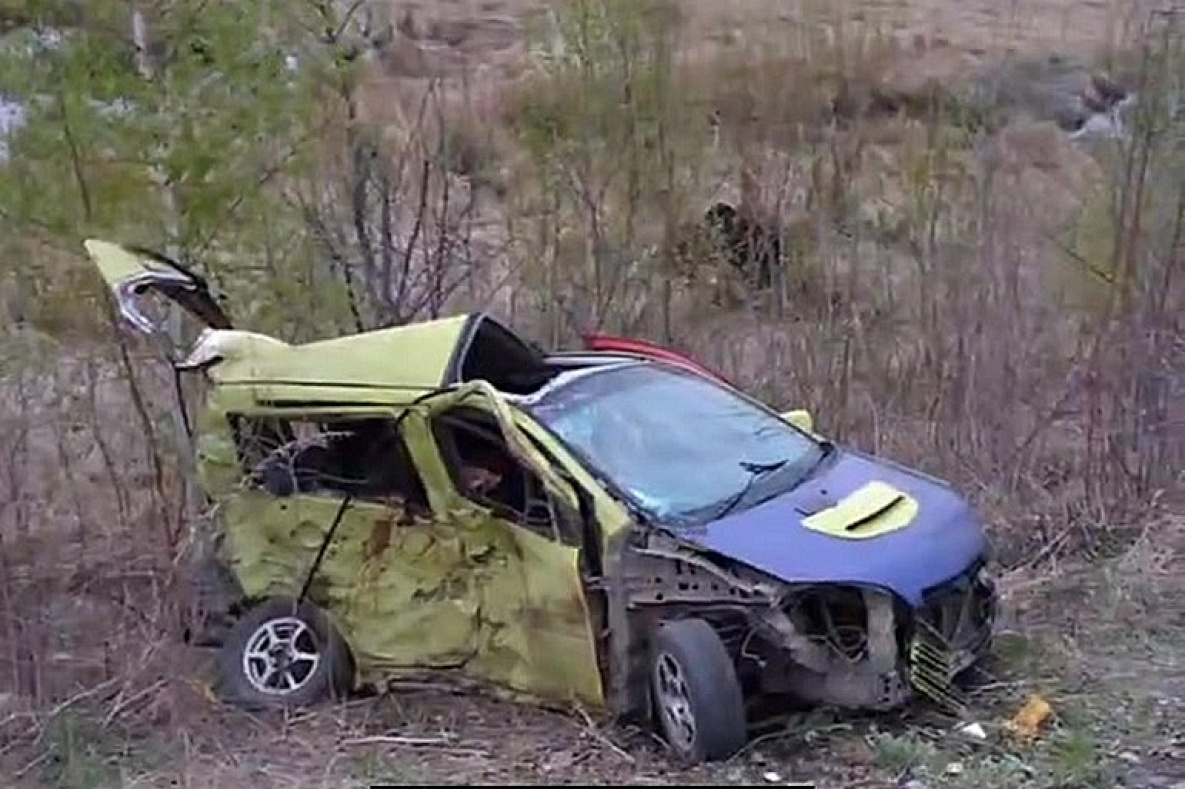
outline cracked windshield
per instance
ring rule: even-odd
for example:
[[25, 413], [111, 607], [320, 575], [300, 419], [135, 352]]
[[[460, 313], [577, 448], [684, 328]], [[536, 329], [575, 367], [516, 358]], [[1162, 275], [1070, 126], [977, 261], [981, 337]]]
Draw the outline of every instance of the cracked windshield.
[[707, 519], [739, 496], [744, 496], [730, 510], [752, 505], [789, 489], [823, 457], [823, 447], [776, 416], [725, 388], [691, 374], [644, 366], [630, 366], [585, 375], [551, 392], [531, 409], [533, 414], [652, 516], [690, 524]]

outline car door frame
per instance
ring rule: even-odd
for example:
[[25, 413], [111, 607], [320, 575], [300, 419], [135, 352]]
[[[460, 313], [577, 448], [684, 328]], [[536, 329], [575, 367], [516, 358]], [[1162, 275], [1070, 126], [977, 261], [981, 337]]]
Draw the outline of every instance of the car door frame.
[[[420, 512], [406, 504], [395, 506], [388, 502], [355, 498], [345, 492], [295, 492], [289, 496], [278, 496], [261, 487], [220, 496], [224, 530], [224, 551], [248, 600], [279, 594], [296, 597], [313, 590], [308, 599], [324, 610], [335, 621], [362, 668], [383, 665], [398, 670], [462, 667], [472, 656], [470, 649], [456, 645], [438, 654], [424, 651], [416, 658], [408, 651], [401, 662], [390, 653], [359, 648], [358, 630], [346, 621], [358, 613], [351, 608], [366, 589], [362, 582], [383, 569], [374, 563], [383, 559], [381, 553], [366, 558], [358, 567], [358, 573], [347, 581], [340, 571], [330, 586], [321, 591], [325, 555], [343, 539], [342, 533], [335, 532], [330, 513], [336, 512], [340, 522], [348, 518], [356, 525], [370, 524], [366, 542], [385, 547], [413, 529], [431, 533], [437, 526], [435, 515], [443, 499], [422, 467], [414, 427], [409, 434], [408, 427], [416, 423], [415, 414], [398, 407], [325, 405], [319, 406], [251, 408], [233, 413], [246, 418], [268, 418], [299, 422], [327, 422], [335, 419], [389, 418], [397, 430], [409, 460], [424, 487], [427, 509]], [[312, 504], [325, 515], [318, 550], [311, 556], [304, 552], [305, 567], [268, 576], [262, 571], [244, 578], [242, 564], [244, 551], [264, 552], [250, 547], [260, 523], [245, 521], [240, 510], [236, 517], [228, 517], [238, 506], [249, 512], [254, 507], [286, 509], [303, 502]], [[459, 576], [467, 569], [460, 557], [447, 571]], [[349, 609], [342, 609], [330, 599], [347, 595], [351, 601]], [[413, 593], [403, 605], [412, 605], [418, 598]], [[288, 523], [289, 529], [299, 528], [300, 522]], [[240, 466], [240, 473], [249, 474], [251, 469]], [[410, 619], [415, 619], [416, 611], [406, 611]], [[276, 520], [291, 521], [292, 515]], [[404, 534], [392, 534], [393, 530], [402, 530]], [[382, 531], [385, 537], [374, 539]], [[457, 655], [445, 659], [440, 655]]]
[[528, 540], [545, 540], [553, 554], [563, 553], [572, 570], [572, 588], [578, 592], [582, 615], [582, 640], [586, 647], [581, 673], [585, 678], [586, 689], [592, 684], [590, 677], [595, 677], [595, 694], [585, 692], [579, 700], [600, 707], [605, 707], [609, 684], [604, 672], [605, 656], [602, 642], [594, 626], [592, 590], [588, 587], [583, 569], [586, 551], [585, 538], [576, 545], [542, 536], [536, 531], [514, 522], [467, 496], [460, 490], [449, 470], [447, 460], [433, 429], [433, 419], [452, 409], [463, 406], [477, 409], [493, 418], [500, 428], [508, 450], [514, 459], [537, 477], [552, 500], [553, 506], [566, 511], [568, 517], [597, 519], [594, 512], [584, 512], [573, 484], [578, 484], [565, 470], [553, 468], [551, 460], [535, 446], [516, 418], [517, 413], [493, 386], [484, 381], [474, 381], [439, 392], [413, 408], [422, 414], [422, 419], [408, 419], [408, 430], [422, 432], [413, 445], [409, 436], [409, 447], [413, 453], [423, 449], [423, 455], [417, 455], [417, 464], [429, 491], [437, 490], [441, 514], [469, 508], [483, 511], [486, 516], [499, 522], [508, 534], [529, 535]]

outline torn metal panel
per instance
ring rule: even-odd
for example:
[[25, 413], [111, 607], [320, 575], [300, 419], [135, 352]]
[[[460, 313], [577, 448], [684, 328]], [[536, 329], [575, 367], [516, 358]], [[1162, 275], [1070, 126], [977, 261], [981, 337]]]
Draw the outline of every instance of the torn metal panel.
[[446, 383], [451, 361], [470, 316], [451, 318], [335, 338], [299, 345], [254, 342], [251, 336], [227, 336], [225, 360], [211, 371], [211, 377], [222, 383], [248, 382], [296, 385], [320, 385], [355, 389], [355, 397], [373, 397], [374, 391], [358, 391], [358, 387], [431, 389]]
[[[463, 664], [475, 650], [477, 622], [472, 586], [480, 582], [479, 575], [466, 575], [468, 554], [488, 552], [487, 535], [442, 528], [428, 520], [395, 525], [398, 513], [385, 506], [355, 501], [347, 508], [335, 537], [318, 568], [309, 592], [310, 599], [339, 618], [357, 656], [381, 655], [392, 664], [444, 667]], [[251, 491], [226, 501], [224, 510], [233, 565], [249, 598], [297, 594], [341, 502], [329, 497], [299, 495], [280, 500], [265, 493]], [[384, 533], [387, 545], [371, 557], [367, 552], [382, 543]]]
[[218, 304], [205, 281], [200, 275], [165, 256], [151, 251], [123, 246], [99, 240], [91, 239], [84, 242], [84, 247], [114, 295], [121, 314], [127, 323], [146, 335], [157, 335], [161, 340], [166, 332], [162, 325], [144, 313], [139, 303], [140, 297], [145, 293], [154, 291], [177, 304], [209, 328], [221, 330], [231, 329], [231, 321]]
[[[366, 502], [350, 503], [314, 577], [309, 598], [334, 616], [349, 639], [362, 678], [375, 681], [388, 671], [415, 668], [453, 668], [540, 697], [575, 699], [598, 708], [605, 703], [595, 646], [579, 568], [579, 550], [550, 541], [493, 516], [456, 493], [433, 441], [425, 407], [407, 415], [400, 424], [436, 516], [431, 519], [406, 515], [395, 501], [388, 506]], [[294, 595], [313, 562], [341, 503], [341, 498], [301, 495], [279, 498], [261, 491], [245, 489], [224, 498], [222, 513], [228, 531], [227, 550], [247, 596]], [[206, 435], [204, 447], [207, 473], [234, 469], [234, 444], [223, 430]], [[490, 405], [489, 393], [479, 387], [448, 394], [435, 407], [445, 408], [468, 397]]]
[[606, 536], [603, 541], [602, 562], [605, 579], [604, 590], [608, 636], [608, 648], [605, 655], [607, 682], [606, 696], [610, 709], [620, 714], [648, 714], [649, 695], [646, 689], [649, 672], [645, 664], [645, 651], [647, 644], [641, 633], [635, 634], [628, 591], [624, 581], [629, 553], [629, 532], [623, 529]]
[[477, 675], [495, 679], [513, 688], [543, 697], [578, 700], [597, 709], [604, 706], [604, 696], [588, 608], [580, 578], [577, 552], [518, 527], [511, 526], [508, 533], [514, 543], [498, 575], [501, 583], [486, 587], [483, 603], [494, 625], [483, 632], [484, 640], [473, 667]]
[[[459, 508], [443, 519], [403, 518], [397, 510], [363, 501], [350, 504], [315, 576], [309, 599], [331, 612], [349, 638], [363, 680], [377, 680], [389, 669], [455, 668], [476, 678], [486, 678], [533, 695], [574, 699], [600, 708], [604, 702], [574, 551], [490, 517], [480, 510]], [[298, 495], [279, 501], [265, 494], [246, 493], [228, 501], [224, 509], [232, 564], [248, 597], [295, 595], [341, 502], [330, 498]]]

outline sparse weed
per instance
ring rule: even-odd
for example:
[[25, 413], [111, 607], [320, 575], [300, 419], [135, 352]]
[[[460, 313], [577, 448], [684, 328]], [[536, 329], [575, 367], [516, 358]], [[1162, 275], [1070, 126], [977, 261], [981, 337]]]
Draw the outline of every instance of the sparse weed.
[[877, 765], [891, 774], [904, 775], [917, 768], [933, 762], [937, 756], [937, 749], [931, 744], [908, 734], [900, 734], [873, 732], [869, 737]]
[[85, 711], [67, 710], [51, 718], [46, 727], [36, 770], [47, 789], [120, 789], [130, 783], [135, 777], [153, 772], [167, 762], [169, 757], [163, 744], [151, 737], [130, 736], [114, 727], [105, 724], [94, 715]]

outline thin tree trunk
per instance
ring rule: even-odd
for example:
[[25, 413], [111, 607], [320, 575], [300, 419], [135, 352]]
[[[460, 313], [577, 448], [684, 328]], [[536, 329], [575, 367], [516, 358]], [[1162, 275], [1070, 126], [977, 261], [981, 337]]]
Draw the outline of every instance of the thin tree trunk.
[[[191, 539], [196, 537], [196, 504], [197, 476], [192, 439], [183, 411], [185, 394], [180, 381], [176, 379], [177, 406], [171, 412], [178, 455], [177, 461], [182, 471], [178, 505], [178, 515], [182, 524], [191, 524], [186, 536]], [[167, 256], [180, 260], [180, 220], [174, 192], [164, 173], [157, 171], [154, 176], [161, 187], [161, 196], [168, 228], [165, 248]], [[132, 8], [132, 35], [137, 54], [137, 67], [142, 78], [149, 82], [155, 75], [149, 51], [147, 23], [141, 8], [134, 4]], [[176, 356], [187, 344], [180, 308], [174, 307], [169, 311], [168, 326], [168, 350], [171, 362], [177, 361]]]

